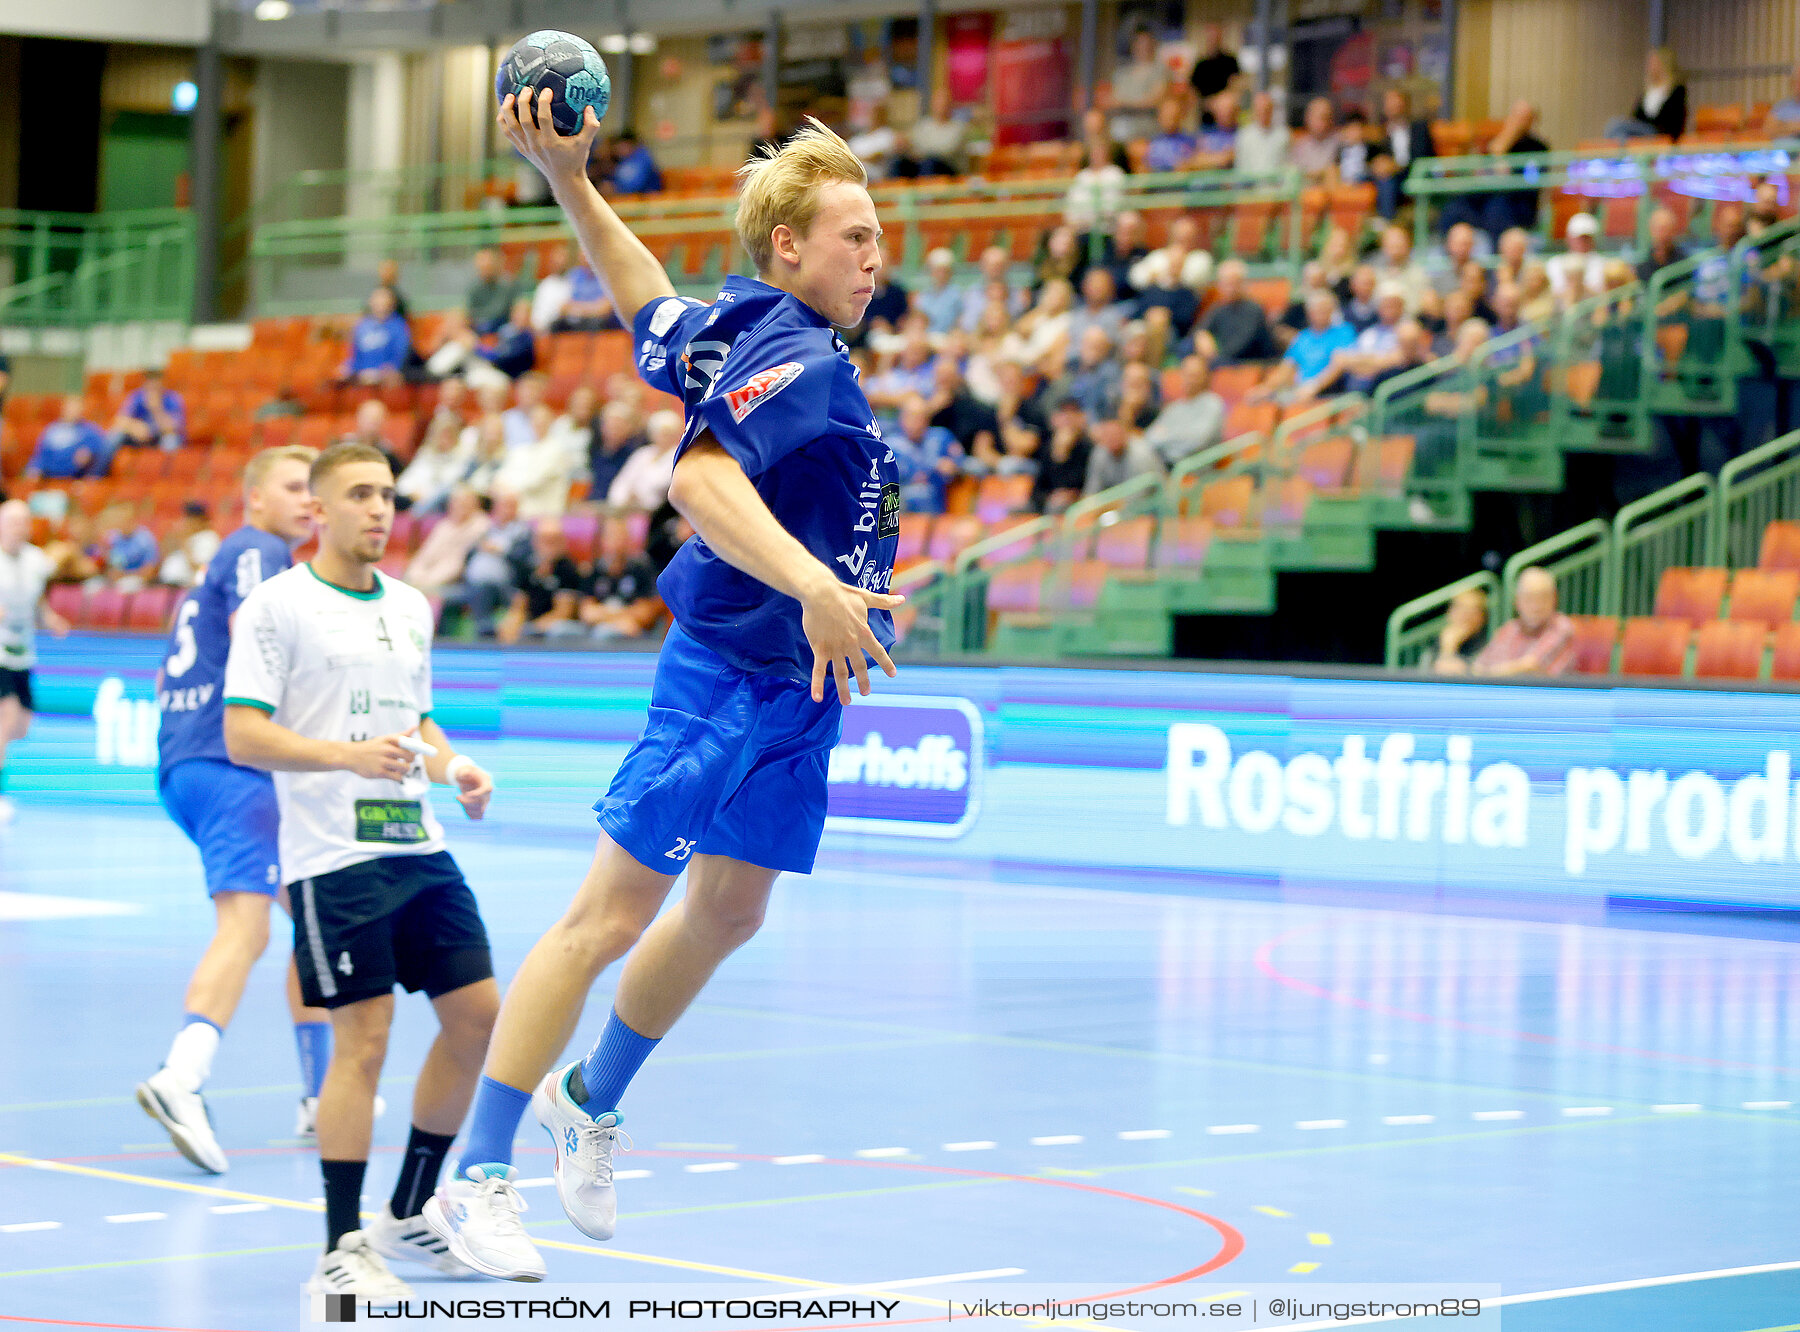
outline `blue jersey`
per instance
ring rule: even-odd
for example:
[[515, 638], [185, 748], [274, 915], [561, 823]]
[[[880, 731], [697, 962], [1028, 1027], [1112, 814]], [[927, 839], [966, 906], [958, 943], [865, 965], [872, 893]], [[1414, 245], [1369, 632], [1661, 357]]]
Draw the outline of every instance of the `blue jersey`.
[[[714, 305], [670, 296], [643, 307], [634, 324], [638, 371], [650, 385], [682, 397], [688, 421], [676, 461], [703, 429], [740, 464], [777, 521], [843, 581], [878, 593], [889, 590], [899, 533], [900, 491], [895, 455], [884, 442], [845, 347], [822, 316], [791, 295], [754, 279], [729, 277]], [[658, 589], [683, 631], [740, 670], [810, 681], [813, 663], [798, 602], [733, 567], [695, 536], [684, 545], [659, 579]], [[869, 614], [870, 629], [885, 648], [893, 643], [892, 617], [883, 609]]]
[[209, 565], [202, 581], [185, 596], [178, 609], [159, 676], [158, 699], [161, 716], [159, 735], [159, 767], [163, 773], [184, 760], [202, 758], [229, 760], [223, 737], [223, 680], [230, 647], [230, 620], [245, 598], [260, 582], [290, 567], [291, 553], [286, 540], [247, 524], [224, 539]]

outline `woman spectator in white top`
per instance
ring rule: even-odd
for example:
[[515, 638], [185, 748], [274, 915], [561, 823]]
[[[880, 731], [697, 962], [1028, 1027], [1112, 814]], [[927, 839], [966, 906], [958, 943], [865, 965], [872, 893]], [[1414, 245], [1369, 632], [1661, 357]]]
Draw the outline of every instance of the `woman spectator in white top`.
[[1645, 86], [1641, 97], [1629, 115], [1615, 118], [1606, 127], [1605, 138], [1616, 139], [1661, 136], [1676, 140], [1685, 132], [1687, 120], [1687, 89], [1681, 81], [1672, 48], [1663, 46], [1652, 49], [1647, 58]]
[[683, 420], [675, 411], [663, 410], [652, 414], [647, 423], [648, 445], [634, 452], [616, 477], [606, 498], [613, 508], [655, 511], [666, 501], [673, 473], [675, 453], [683, 433]]
[[473, 440], [465, 442], [462, 431], [454, 419], [446, 415], [434, 415], [415, 455], [396, 482], [396, 492], [412, 500], [412, 512], [419, 514], [432, 512], [442, 507], [451, 491], [467, 474], [474, 457]]

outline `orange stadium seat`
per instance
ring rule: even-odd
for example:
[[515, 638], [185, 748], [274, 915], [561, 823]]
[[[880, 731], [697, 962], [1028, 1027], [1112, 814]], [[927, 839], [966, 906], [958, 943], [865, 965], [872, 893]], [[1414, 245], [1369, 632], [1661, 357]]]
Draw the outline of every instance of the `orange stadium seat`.
[[1777, 626], [1774, 635], [1774, 648], [1771, 667], [1771, 678], [1777, 680], [1800, 681], [1800, 624], [1791, 623]]
[[1778, 520], [1769, 523], [1764, 530], [1761, 541], [1758, 567], [1765, 570], [1800, 570], [1800, 522]]
[[1046, 560], [1031, 559], [997, 569], [987, 585], [987, 606], [990, 611], [1013, 612], [1035, 612], [1042, 608], [1043, 586], [1051, 566]]
[[1011, 515], [1030, 508], [1033, 480], [1030, 476], [996, 476], [983, 477], [976, 492], [974, 512], [984, 523], [994, 524]]
[[1619, 669], [1621, 675], [1678, 677], [1684, 673], [1685, 660], [1692, 631], [1688, 620], [1654, 617], [1633, 617], [1625, 622]]
[[1198, 516], [1212, 520], [1219, 528], [1237, 528], [1256, 525], [1252, 506], [1255, 496], [1255, 481], [1251, 476], [1244, 475], [1211, 482], [1202, 489], [1199, 502]]
[[1732, 620], [1754, 622], [1769, 628], [1793, 620], [1796, 600], [1800, 597], [1800, 570], [1761, 570], [1747, 569], [1736, 571], [1731, 580], [1728, 618]]
[[963, 550], [982, 538], [983, 525], [980, 519], [970, 515], [956, 515], [939, 519], [933, 527], [927, 548], [928, 558], [948, 564]]
[[1619, 634], [1619, 622], [1613, 616], [1570, 616], [1574, 629], [1575, 669], [1580, 674], [1607, 674], [1611, 672], [1613, 655]]
[[1327, 490], [1343, 489], [1349, 484], [1356, 453], [1355, 441], [1347, 436], [1333, 436], [1308, 445], [1301, 452], [1296, 462], [1296, 472], [1315, 488]]
[[1762, 623], [1744, 620], [1713, 621], [1701, 626], [1696, 638], [1694, 673], [1697, 678], [1757, 679], [1760, 675], [1768, 631]]
[[1100, 528], [1094, 543], [1094, 557], [1105, 564], [1118, 568], [1144, 568], [1149, 564], [1150, 550], [1155, 535], [1156, 521], [1151, 515], [1139, 515], [1120, 520]]
[[899, 522], [899, 533], [895, 559], [896, 567], [923, 559], [934, 520], [934, 515], [909, 513], [901, 515]]
[[1709, 567], [1691, 568], [1672, 567], [1664, 570], [1660, 578], [1655, 599], [1654, 614], [1659, 617], [1684, 619], [1695, 625], [1717, 618], [1729, 576], [1726, 569]]
[[[1041, 533], [1020, 533], [1011, 540], [1004, 542], [981, 557], [980, 563], [982, 567], [994, 567], [1026, 555], [1039, 546], [1042, 539]], [[1031, 514], [1022, 514], [1004, 518], [983, 535], [989, 539], [1000, 538], [1024, 528], [1036, 520]]]
[[1212, 520], [1202, 517], [1183, 517], [1166, 521], [1160, 530], [1157, 548], [1157, 566], [1167, 568], [1198, 568], [1204, 564], [1213, 529]]

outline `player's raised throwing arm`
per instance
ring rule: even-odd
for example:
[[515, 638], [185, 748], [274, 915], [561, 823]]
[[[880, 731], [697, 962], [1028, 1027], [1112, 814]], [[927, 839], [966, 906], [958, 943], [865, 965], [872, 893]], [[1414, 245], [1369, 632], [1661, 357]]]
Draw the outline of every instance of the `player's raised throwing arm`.
[[581, 132], [565, 138], [554, 129], [551, 112], [552, 92], [546, 88], [540, 93], [535, 117], [529, 100], [507, 96], [501, 103], [498, 118], [500, 128], [515, 148], [541, 171], [574, 230], [589, 264], [603, 279], [620, 319], [629, 330], [639, 310], [654, 300], [674, 294], [674, 288], [660, 262], [634, 234], [588, 180], [586, 169], [600, 124], [591, 107], [586, 108]]
[[834, 677], [841, 702], [849, 703], [849, 679], [854, 675], [861, 695], [871, 692], [864, 651], [871, 655], [891, 678], [897, 669], [869, 627], [868, 613], [871, 608], [891, 609], [903, 603], [903, 596], [877, 593], [845, 583], [776, 520], [738, 462], [704, 432], [683, 453], [676, 466], [669, 499], [720, 558], [772, 588], [801, 602], [802, 626], [814, 656], [811, 688], [814, 701], [822, 701], [827, 677]]

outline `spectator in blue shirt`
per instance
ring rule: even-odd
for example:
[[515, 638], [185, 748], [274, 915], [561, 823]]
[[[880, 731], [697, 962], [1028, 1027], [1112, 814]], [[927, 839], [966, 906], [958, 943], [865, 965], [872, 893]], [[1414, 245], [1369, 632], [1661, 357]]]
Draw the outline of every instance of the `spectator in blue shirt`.
[[620, 324], [607, 291], [598, 276], [585, 263], [569, 271], [569, 294], [560, 316], [553, 324], [555, 331], [596, 331], [620, 328]]
[[186, 430], [185, 406], [180, 394], [165, 387], [161, 369], [153, 368], [146, 372], [144, 384], [128, 396], [112, 424], [111, 444], [114, 449], [120, 446], [155, 446], [167, 451], [178, 449], [185, 442]]
[[1800, 62], [1794, 66], [1792, 89], [1789, 96], [1774, 105], [1770, 110], [1764, 131], [1772, 137], [1791, 137], [1800, 134]]
[[68, 479], [105, 475], [110, 462], [110, 450], [106, 436], [97, 425], [82, 416], [83, 403], [79, 394], [64, 397], [59, 418], [43, 429], [23, 475], [27, 480], [50, 479]]
[[616, 137], [612, 145], [614, 164], [610, 180], [612, 191], [618, 194], [644, 194], [661, 192], [664, 187], [660, 173], [650, 153], [631, 130], [627, 129]]
[[908, 512], [940, 514], [944, 511], [948, 484], [958, 475], [962, 447], [947, 428], [931, 424], [930, 408], [923, 397], [912, 395], [901, 404], [898, 428], [887, 438], [899, 467], [902, 508]]
[[366, 312], [352, 330], [350, 355], [343, 368], [341, 378], [363, 384], [397, 384], [412, 349], [411, 332], [406, 320], [397, 314], [393, 293], [385, 287], [376, 287], [369, 297]]
[[1265, 380], [1246, 396], [1254, 400], [1263, 400], [1291, 390], [1297, 396], [1310, 396], [1317, 391], [1316, 384], [1331, 368], [1334, 355], [1353, 346], [1357, 336], [1356, 330], [1340, 317], [1338, 301], [1329, 291], [1315, 290], [1306, 299], [1307, 325], [1295, 336], [1281, 360]]
[[498, 331], [493, 347], [480, 349], [477, 354], [498, 370], [515, 380], [534, 368], [536, 356], [535, 336], [531, 323], [531, 300], [521, 297], [513, 302], [509, 319]]
[[1179, 99], [1171, 97], [1164, 100], [1159, 106], [1157, 115], [1160, 132], [1149, 141], [1146, 152], [1146, 168], [1152, 172], [1171, 172], [1185, 169], [1199, 146], [1198, 137], [1181, 129], [1182, 105]]
[[131, 503], [121, 501], [108, 506], [100, 517], [101, 540], [105, 550], [107, 571], [124, 591], [137, 590], [154, 574], [161, 562], [160, 545], [153, 531], [138, 519], [137, 511]]
[[964, 292], [952, 284], [955, 264], [954, 254], [948, 248], [938, 247], [929, 252], [926, 261], [927, 284], [912, 295], [912, 306], [926, 315], [931, 335], [942, 336], [956, 327], [963, 308]]

